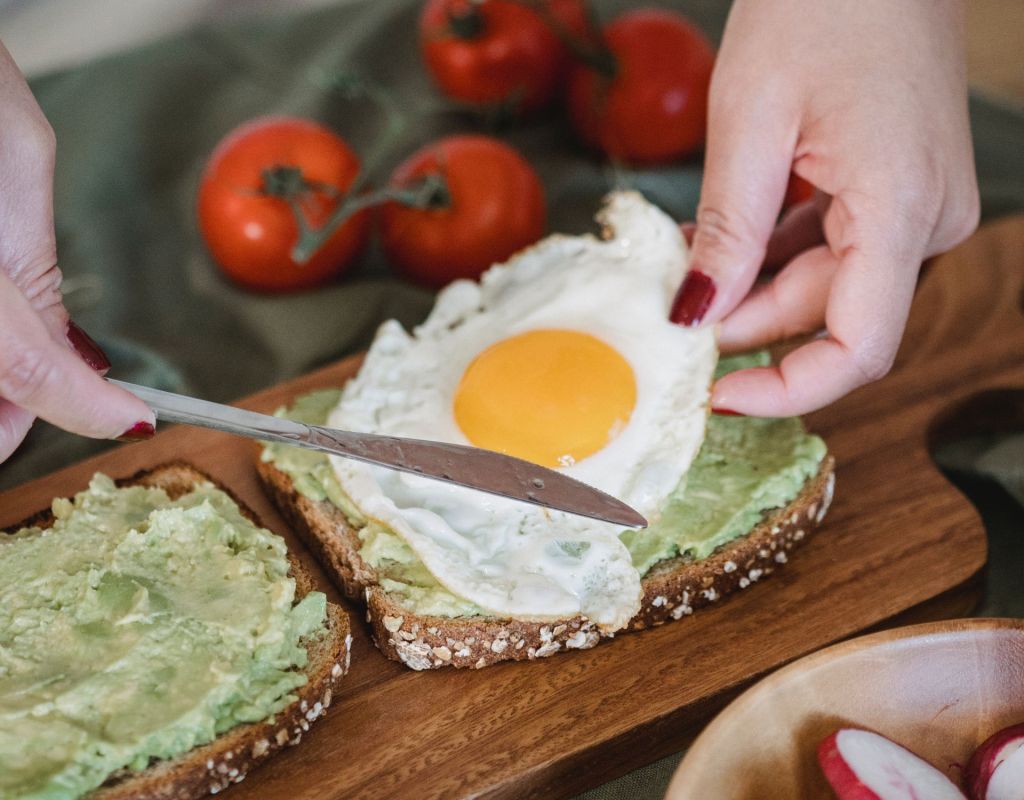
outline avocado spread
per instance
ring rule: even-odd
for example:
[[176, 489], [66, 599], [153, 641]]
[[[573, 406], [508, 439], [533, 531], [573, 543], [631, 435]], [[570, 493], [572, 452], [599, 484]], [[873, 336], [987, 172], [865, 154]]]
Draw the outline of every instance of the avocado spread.
[[[786, 505], [799, 494], [806, 481], [816, 473], [827, 451], [822, 439], [806, 433], [799, 418], [773, 419], [712, 416], [708, 420], [704, 443], [684, 481], [669, 498], [663, 513], [644, 530], [626, 530], [620, 535], [641, 575], [662, 560], [683, 554], [696, 559], [707, 557], [718, 547], [751, 531], [766, 511]], [[357, 530], [362, 543], [360, 557], [379, 571], [383, 589], [401, 596], [406, 605], [420, 614], [455, 617], [481, 615], [481, 610], [442, 587], [400, 538], [373, 521], [367, 522], [344, 494], [325, 455], [281, 444], [268, 444], [261, 455], [291, 477], [298, 492], [314, 500], [329, 500], [342, 509]], [[298, 398], [293, 407], [277, 414], [312, 424], [323, 424], [339, 400], [340, 390], [321, 390]], [[767, 352], [721, 359], [716, 376], [735, 370], [769, 364]]]
[[54, 524], [49, 529], [27, 528], [12, 535], [0, 535], [0, 798], [76, 798], [96, 787], [118, 769], [143, 770], [152, 760], [177, 756], [239, 724], [267, 719], [296, 699], [291, 692], [305, 683], [306, 651], [299, 640], [324, 630], [326, 597], [312, 592], [297, 604], [283, 539], [247, 520], [229, 496], [206, 483], [172, 502], [163, 490], [138, 486], [118, 489], [109, 477], [96, 474], [85, 492], [53, 503]]

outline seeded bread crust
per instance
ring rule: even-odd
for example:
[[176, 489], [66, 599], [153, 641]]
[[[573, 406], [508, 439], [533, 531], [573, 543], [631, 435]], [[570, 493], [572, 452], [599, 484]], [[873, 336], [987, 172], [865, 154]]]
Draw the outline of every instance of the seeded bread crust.
[[[480, 668], [506, 660], [532, 660], [566, 650], [591, 648], [603, 638], [591, 621], [581, 617], [559, 621], [534, 622], [484, 617], [455, 618], [420, 615], [402, 606], [401, 599], [380, 588], [375, 569], [359, 556], [360, 539], [340, 509], [328, 501], [314, 501], [297, 492], [289, 476], [269, 462], [258, 460], [258, 473], [270, 498], [347, 596], [363, 600], [376, 645], [386, 656], [418, 671], [446, 666]], [[661, 561], [642, 580], [643, 597], [641, 608], [626, 630], [638, 630], [677, 620], [765, 577], [787, 562], [791, 551], [808, 540], [829, 509], [834, 487], [834, 459], [827, 455], [815, 476], [807, 481], [799, 496], [785, 507], [768, 512], [749, 534], [720, 547], [708, 558], [696, 561], [682, 557]]]
[[752, 585], [788, 562], [790, 552], [808, 540], [824, 518], [831, 504], [835, 485], [834, 458], [826, 455], [816, 475], [806, 482], [800, 494], [787, 506], [769, 511], [749, 533], [720, 547], [706, 558], [698, 561], [683, 557], [664, 560], [655, 565], [641, 581], [644, 594], [640, 611], [630, 622], [628, 630], [640, 630], [677, 620], [719, 600], [724, 596]]
[[[339, 606], [329, 603], [327, 607], [327, 635], [307, 641], [308, 664], [305, 670], [309, 682], [295, 690], [297, 700], [277, 714], [272, 721], [237, 726], [211, 742], [171, 760], [155, 761], [143, 771], [121, 770], [100, 787], [86, 795], [91, 800], [190, 800], [217, 793], [242, 780], [252, 768], [286, 746], [298, 744], [313, 722], [325, 714], [332, 701], [338, 683], [349, 668], [352, 637], [347, 615]], [[261, 525], [257, 516], [230, 491], [190, 464], [175, 460], [116, 482], [120, 486], [139, 485], [162, 488], [173, 498], [183, 495], [200, 482], [208, 481], [231, 496], [243, 514], [257, 525]], [[310, 573], [289, 553], [290, 573], [296, 582], [296, 600], [317, 589]], [[8, 534], [27, 526], [47, 527], [53, 523], [52, 512], [44, 510], [25, 521], [3, 531]]]

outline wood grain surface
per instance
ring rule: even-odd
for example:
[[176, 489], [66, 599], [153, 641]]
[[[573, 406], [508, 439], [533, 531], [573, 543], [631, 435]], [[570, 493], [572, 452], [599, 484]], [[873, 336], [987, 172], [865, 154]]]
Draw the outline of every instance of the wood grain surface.
[[[1007, 390], [1011, 407], [1024, 386], [1024, 331], [1020, 310], [1024, 271], [1024, 217], [991, 224], [954, 253], [938, 260], [924, 277], [894, 374], [809, 417], [809, 427], [823, 435], [837, 460], [836, 500], [822, 530], [782, 571], [723, 603], [662, 628], [621, 636], [592, 650], [560, 655], [534, 663], [498, 665], [478, 672], [445, 670], [417, 674], [383, 658], [368, 640], [357, 609], [351, 606], [356, 635], [352, 670], [329, 714], [302, 743], [230, 790], [231, 798], [293, 798], [564, 797], [603, 782], [686, 745], [714, 712], [754, 679], [793, 659], [891, 619], [967, 612], [961, 602], [948, 599], [975, 583], [986, 558], [986, 539], [976, 510], [937, 472], [926, 447], [936, 419], [991, 389]], [[254, 473], [255, 444], [200, 429], [170, 429], [146, 443], [125, 446], [0, 495], [0, 526], [19, 520], [57, 496], [78, 491], [96, 469], [120, 476], [174, 457], [189, 459], [227, 484], [298, 550], [302, 548], [263, 495]], [[349, 359], [247, 399], [240, 405], [268, 411], [313, 387], [339, 385], [356, 367]]]

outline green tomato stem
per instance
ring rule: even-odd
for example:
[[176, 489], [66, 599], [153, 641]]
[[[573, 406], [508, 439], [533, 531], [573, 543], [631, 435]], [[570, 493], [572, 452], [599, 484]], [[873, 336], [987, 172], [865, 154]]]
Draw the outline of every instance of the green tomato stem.
[[367, 99], [383, 113], [383, 128], [370, 154], [365, 158], [358, 174], [327, 221], [321, 227], [312, 227], [302, 206], [302, 200], [314, 191], [336, 198], [343, 194], [335, 187], [308, 181], [297, 166], [277, 165], [263, 172], [263, 193], [285, 199], [292, 211], [300, 233], [290, 255], [299, 266], [307, 263], [335, 232], [352, 216], [365, 208], [391, 201], [419, 208], [442, 208], [450, 205], [450, 197], [443, 175], [430, 175], [415, 186], [404, 189], [386, 188], [370, 192], [364, 192], [369, 174], [374, 174], [404, 135], [408, 126], [408, 117], [393, 95], [376, 81], [354, 72], [327, 73], [321, 69], [309, 73], [309, 79], [321, 88], [341, 96], [345, 100]]
[[618, 72], [618, 62], [607, 43], [600, 28], [592, 3], [583, 0], [586, 17], [587, 29], [585, 36], [579, 36], [551, 12], [549, 0], [511, 0], [534, 11], [567, 48], [576, 59], [609, 81], [614, 79]]
[[466, 10], [459, 12], [450, 9], [447, 14], [448, 24], [448, 31], [456, 38], [463, 40], [472, 40], [477, 38], [484, 32], [485, 24], [483, 16], [479, 10], [479, 3], [473, 3]]
[[307, 180], [299, 167], [288, 165], [277, 165], [263, 171], [263, 194], [280, 198], [287, 202], [295, 218], [299, 233], [291, 252], [292, 259], [299, 265], [306, 264], [347, 220], [364, 209], [390, 202], [395, 202], [408, 207], [424, 209], [441, 209], [451, 207], [451, 198], [445, 177], [439, 172], [429, 173], [415, 183], [405, 187], [384, 187], [374, 191], [355, 194], [351, 191], [345, 194], [341, 202], [324, 224], [315, 228], [311, 226], [302, 203], [312, 193], [325, 193], [335, 198], [339, 193], [335, 187]]
[[318, 71], [311, 76], [313, 81], [321, 87], [339, 95], [345, 100], [367, 99], [384, 115], [383, 129], [377, 139], [374, 147], [365, 159], [359, 176], [349, 193], [356, 193], [363, 187], [369, 174], [373, 174], [408, 129], [408, 116], [392, 93], [380, 84], [364, 75], [354, 72], [343, 72], [331, 74], [322, 71]]

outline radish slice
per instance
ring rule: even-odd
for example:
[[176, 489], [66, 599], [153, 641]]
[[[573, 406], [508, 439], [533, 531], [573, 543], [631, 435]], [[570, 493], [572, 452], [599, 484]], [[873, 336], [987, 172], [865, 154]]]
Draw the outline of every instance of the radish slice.
[[1024, 723], [1002, 729], [990, 737], [975, 751], [967, 767], [965, 774], [971, 796], [977, 800], [1024, 800]]
[[818, 750], [818, 759], [828, 781], [841, 800], [964, 800], [964, 796], [943, 773], [916, 755], [887, 738], [869, 731], [856, 729], [841, 729], [824, 739]]

